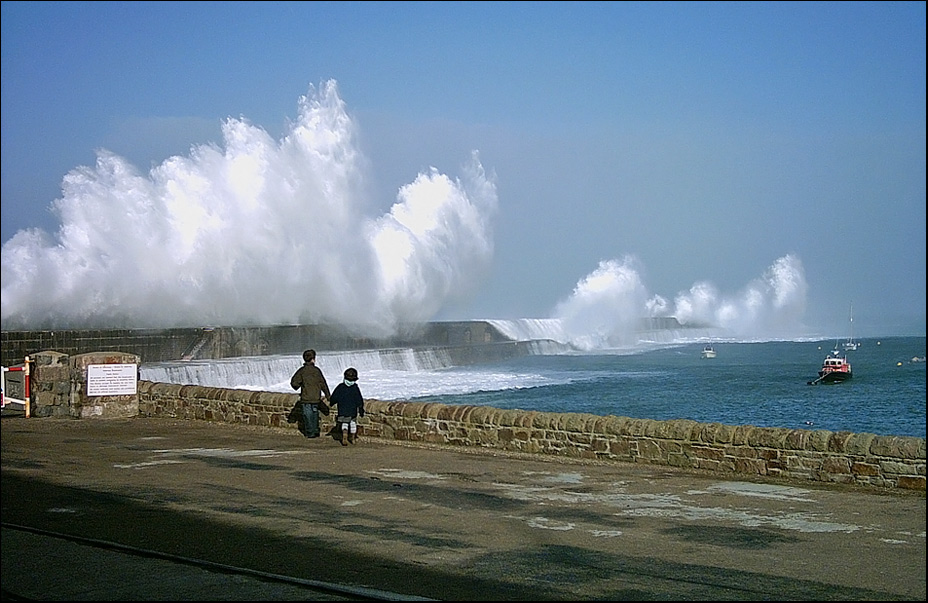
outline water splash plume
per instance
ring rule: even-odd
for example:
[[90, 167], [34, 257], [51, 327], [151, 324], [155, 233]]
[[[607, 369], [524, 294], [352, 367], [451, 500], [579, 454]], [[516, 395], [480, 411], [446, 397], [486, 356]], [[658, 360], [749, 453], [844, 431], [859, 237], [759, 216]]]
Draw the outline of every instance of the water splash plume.
[[2, 317], [4, 329], [180, 327], [184, 326], [334, 323], [349, 326], [369, 335], [389, 335], [398, 323], [429, 321], [447, 300], [469, 294], [488, 266], [493, 256], [492, 221], [497, 209], [496, 187], [473, 151], [461, 179], [453, 179], [433, 168], [402, 188], [386, 213], [366, 211], [376, 201], [365, 196], [365, 160], [357, 148], [355, 126], [339, 96], [335, 80], [329, 80], [299, 100], [298, 117], [279, 141], [242, 118], [227, 118], [222, 125], [222, 144], [195, 145], [187, 156], [172, 156], [146, 173], [106, 149], [98, 152], [95, 166], [76, 167], [63, 178], [62, 195], [50, 207], [61, 223], [54, 236], [40, 229], [21, 230], [2, 246]]
[[789, 254], [778, 259], [758, 278], [749, 283], [738, 293], [724, 296], [710, 281], [697, 281], [689, 290], [678, 293], [672, 303], [662, 296], [649, 293], [642, 279], [640, 262], [632, 255], [600, 262], [595, 270], [579, 281], [570, 296], [558, 304], [552, 314], [552, 320], [542, 326], [551, 339], [568, 342], [581, 350], [630, 347], [639, 344], [643, 318], [673, 317], [684, 327], [709, 328], [716, 336], [742, 340], [760, 340], [797, 337], [805, 330], [801, 322], [805, 309], [808, 288], [802, 263], [797, 256]]

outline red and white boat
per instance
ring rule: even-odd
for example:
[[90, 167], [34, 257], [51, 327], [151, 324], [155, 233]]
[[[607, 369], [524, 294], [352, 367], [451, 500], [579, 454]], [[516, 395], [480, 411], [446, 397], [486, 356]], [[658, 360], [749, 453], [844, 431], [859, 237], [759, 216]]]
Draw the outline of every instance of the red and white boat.
[[851, 379], [852, 375], [852, 369], [846, 355], [842, 355], [836, 348], [824, 360], [822, 366], [818, 373], [818, 378], [813, 381], [807, 382], [811, 385], [822, 383], [839, 383]]

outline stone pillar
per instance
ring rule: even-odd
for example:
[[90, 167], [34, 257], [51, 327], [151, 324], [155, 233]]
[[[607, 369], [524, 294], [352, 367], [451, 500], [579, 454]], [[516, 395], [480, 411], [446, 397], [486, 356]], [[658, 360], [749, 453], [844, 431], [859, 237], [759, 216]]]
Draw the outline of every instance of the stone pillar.
[[122, 352], [92, 352], [73, 356], [69, 362], [70, 376], [70, 400], [72, 416], [83, 418], [125, 418], [139, 416], [138, 374], [139, 356]]
[[31, 403], [31, 417], [64, 417], [71, 416], [70, 409], [70, 382], [69, 355], [54, 351], [45, 351], [36, 353], [32, 357], [33, 361], [31, 383], [32, 390]]
[[34, 354], [32, 386], [33, 390], [32, 417], [112, 418], [125, 418], [139, 416], [138, 374], [139, 356], [122, 352], [95, 352], [70, 356], [52, 350]]

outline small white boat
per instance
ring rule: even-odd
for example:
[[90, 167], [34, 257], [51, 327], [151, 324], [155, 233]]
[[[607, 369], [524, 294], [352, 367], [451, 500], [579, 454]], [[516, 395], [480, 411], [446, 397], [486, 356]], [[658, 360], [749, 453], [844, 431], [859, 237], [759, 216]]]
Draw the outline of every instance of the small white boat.
[[847, 340], [843, 343], [843, 347], [845, 351], [853, 351], [857, 350], [861, 343], [854, 339], [853, 330], [853, 308], [852, 304], [849, 311], [849, 315], [850, 331]]
[[718, 355], [711, 344], [707, 344], [703, 349], [701, 353], [701, 358], [708, 359], [714, 358]]

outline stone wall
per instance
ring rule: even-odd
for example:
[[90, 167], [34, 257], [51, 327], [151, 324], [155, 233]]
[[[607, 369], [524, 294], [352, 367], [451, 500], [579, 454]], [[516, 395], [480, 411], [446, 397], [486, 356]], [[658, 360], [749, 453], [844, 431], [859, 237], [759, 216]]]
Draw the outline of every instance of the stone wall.
[[314, 348], [320, 351], [429, 346], [460, 346], [465, 350], [473, 346], [511, 341], [485, 321], [442, 321], [400, 326], [392, 336], [378, 339], [355, 335], [349, 328], [327, 325], [297, 325], [152, 329], [88, 329], [32, 331], [0, 331], [0, 348], [3, 366], [20, 365], [25, 357], [49, 350], [71, 355], [102, 351], [127, 352], [139, 356], [142, 362], [159, 362], [187, 359], [213, 359], [274, 354], [300, 354], [304, 349]]
[[[572, 413], [553, 413], [504, 410], [489, 407], [367, 400], [365, 417], [359, 419], [359, 432], [364, 436], [398, 441], [473, 447], [583, 459], [652, 464], [750, 477], [768, 477], [926, 491], [926, 439], [845, 432], [816, 431], [700, 423], [688, 420], [663, 421]], [[294, 427], [285, 420], [298, 395], [139, 381], [139, 415], [213, 421], [271, 427]], [[334, 416], [322, 417], [323, 434], [331, 428]]]
[[137, 393], [121, 395], [89, 395], [87, 385], [88, 365], [133, 364], [137, 366], [140, 360], [136, 355], [119, 352], [97, 352], [70, 356], [56, 352], [43, 352], [35, 355], [31, 381], [31, 417], [122, 418], [139, 416], [139, 399]]
[[203, 329], [100, 329], [70, 330], [63, 329], [40, 331], [0, 331], [0, 343], [2, 347], [2, 365], [15, 366], [22, 364], [26, 356], [33, 357], [40, 352], [55, 351], [71, 356], [99, 351], [132, 353], [149, 362], [178, 359], [202, 337]]

